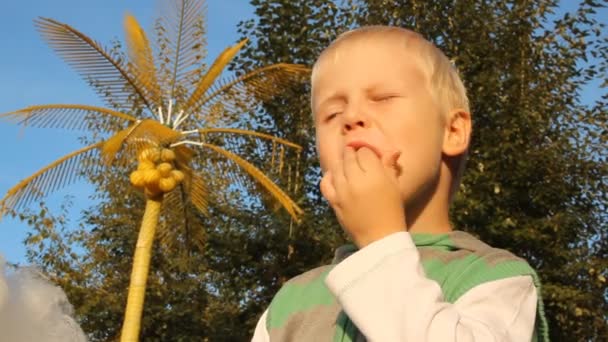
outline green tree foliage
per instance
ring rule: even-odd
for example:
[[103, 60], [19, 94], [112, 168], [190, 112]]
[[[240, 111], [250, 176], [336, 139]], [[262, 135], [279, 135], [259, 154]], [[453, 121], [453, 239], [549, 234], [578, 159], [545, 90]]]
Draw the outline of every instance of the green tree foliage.
[[[562, 16], [558, 1], [344, 0], [250, 0], [255, 9], [255, 18], [239, 24], [240, 33], [252, 40], [231, 66], [235, 73], [274, 63], [285, 62], [312, 65], [319, 52], [340, 33], [356, 25], [389, 24], [412, 28], [437, 44], [455, 62], [468, 88], [474, 120], [474, 135], [467, 170], [451, 215], [456, 227], [473, 233], [494, 246], [506, 248], [526, 258], [538, 270], [543, 282], [542, 293], [551, 327], [552, 341], [602, 340], [608, 338], [608, 273], [608, 228], [606, 179], [608, 175], [606, 66], [608, 62], [608, 39], [598, 7], [607, 1], [583, 1], [577, 10]], [[310, 86], [297, 86], [265, 103], [254, 112], [244, 114], [239, 125], [289, 139], [303, 146], [302, 156], [285, 155], [284, 165], [297, 165], [297, 180], [284, 179], [281, 185], [295, 194], [296, 202], [307, 212], [298, 226], [278, 210], [271, 198], [259, 197], [244, 200], [233, 187], [219, 194], [234, 204], [211, 208], [212, 215], [189, 221], [202, 234], [196, 239], [176, 241], [174, 246], [159, 246], [154, 255], [141, 335], [143, 340], [249, 340], [257, 319], [285, 279], [330, 260], [333, 248], [346, 240], [318, 190], [319, 174], [308, 94]], [[93, 176], [100, 204], [85, 212], [80, 229], [61, 232], [68, 224], [44, 211], [24, 216], [37, 228], [28, 239], [32, 259], [40, 261], [57, 282], [63, 286], [93, 340], [109, 340], [118, 333], [129, 269], [142, 198], [102, 177], [125, 177], [113, 172]], [[600, 88], [600, 97], [591, 102], [582, 98], [583, 89], [590, 86]], [[251, 162], [264, 162], [264, 156], [245, 143]], [[196, 242], [204, 249], [189, 245]]]

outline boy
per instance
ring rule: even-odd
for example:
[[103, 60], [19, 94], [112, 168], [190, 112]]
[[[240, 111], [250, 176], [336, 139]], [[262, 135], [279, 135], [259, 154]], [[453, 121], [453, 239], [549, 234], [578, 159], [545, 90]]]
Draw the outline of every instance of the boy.
[[527, 263], [506, 251], [492, 248], [464, 232], [452, 231], [448, 216], [449, 205], [457, 187], [469, 144], [471, 125], [468, 102], [463, 84], [449, 61], [437, 48], [414, 32], [394, 27], [372, 26], [344, 33], [322, 53], [313, 68], [311, 102], [315, 123], [318, 152], [322, 171], [321, 191], [334, 210], [339, 222], [356, 246], [339, 248], [333, 264], [307, 272], [287, 282], [277, 294], [259, 321], [253, 341], [526, 341], [547, 339], [547, 328], [540, 299], [538, 278]]

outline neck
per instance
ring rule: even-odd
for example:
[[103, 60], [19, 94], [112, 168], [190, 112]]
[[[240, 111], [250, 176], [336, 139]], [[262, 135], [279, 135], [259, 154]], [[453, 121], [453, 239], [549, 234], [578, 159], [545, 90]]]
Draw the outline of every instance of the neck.
[[446, 233], [452, 231], [452, 227], [450, 223], [448, 214], [447, 213], [448, 209], [447, 205], [444, 205], [435, 207], [427, 206], [423, 208], [414, 208], [406, 213], [407, 217], [407, 225], [409, 233], [426, 233], [437, 234]]
[[[449, 192], [451, 181], [450, 177], [442, 177], [440, 175], [436, 185], [420, 198], [406, 208], [406, 218], [408, 231], [412, 233], [426, 233], [437, 234], [446, 233], [452, 231], [452, 227], [449, 218], [449, 207], [450, 205]], [[440, 173], [444, 173], [448, 170], [441, 170]]]

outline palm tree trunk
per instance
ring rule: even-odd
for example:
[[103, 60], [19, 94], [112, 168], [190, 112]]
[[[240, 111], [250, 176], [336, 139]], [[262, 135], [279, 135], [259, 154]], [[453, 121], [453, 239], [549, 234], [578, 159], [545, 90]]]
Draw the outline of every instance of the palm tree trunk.
[[141, 323], [145, 292], [153, 242], [162, 202], [162, 195], [152, 198], [147, 198], [145, 210], [134, 255], [133, 264], [124, 319], [121, 336], [121, 342], [127, 341], [132, 342], [138, 341]]

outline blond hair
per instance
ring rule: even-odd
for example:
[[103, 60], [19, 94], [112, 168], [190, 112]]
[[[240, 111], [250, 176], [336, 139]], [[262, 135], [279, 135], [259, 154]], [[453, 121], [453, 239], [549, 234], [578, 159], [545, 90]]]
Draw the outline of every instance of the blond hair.
[[[470, 113], [470, 106], [465, 87], [457, 69], [444, 53], [421, 35], [413, 31], [398, 27], [376, 25], [374, 26], [365, 26], [342, 33], [320, 54], [312, 69], [311, 82], [313, 90], [319, 67], [319, 62], [331, 52], [337, 53], [339, 46], [347, 42], [366, 38], [377, 39], [399, 39], [405, 50], [413, 54], [421, 69], [427, 77], [430, 92], [441, 109], [444, 119], [451, 110], [457, 109]], [[455, 193], [459, 185], [464, 169], [468, 153], [468, 150], [458, 160], [450, 195]], [[311, 95], [311, 107], [313, 99]]]
[[465, 87], [456, 68], [441, 50], [417, 33], [413, 31], [399, 27], [383, 26], [366, 26], [345, 32], [340, 35], [321, 53], [313, 67], [311, 78], [313, 87], [317, 75], [320, 61], [330, 52], [335, 52], [339, 46], [348, 41], [357, 40], [364, 38], [401, 38], [404, 48], [412, 48], [410, 52], [416, 56], [422, 70], [430, 82], [430, 89], [437, 102], [446, 112], [457, 108], [470, 112], [469, 103]]

